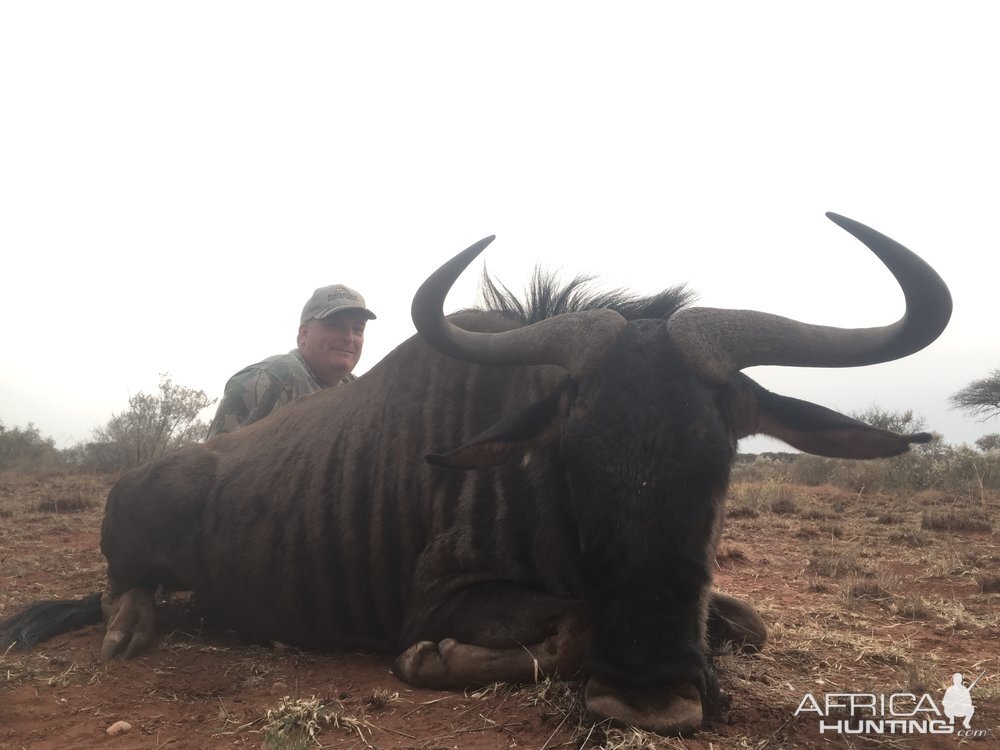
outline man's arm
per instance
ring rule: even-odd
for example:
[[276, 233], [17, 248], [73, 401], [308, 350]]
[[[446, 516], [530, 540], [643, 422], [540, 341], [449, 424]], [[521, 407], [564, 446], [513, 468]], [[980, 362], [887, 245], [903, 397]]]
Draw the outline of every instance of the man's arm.
[[276, 408], [292, 400], [284, 383], [274, 378], [266, 371], [255, 369], [236, 374], [227, 382], [224, 394], [208, 432], [207, 438], [211, 438], [218, 434], [232, 432], [242, 426], [260, 420]]
[[[249, 367], [233, 376], [226, 384], [224, 394], [209, 430], [207, 438], [223, 433], [234, 431], [240, 427], [260, 420], [276, 409], [296, 399], [322, 389], [320, 384], [302, 359], [295, 352]], [[351, 383], [359, 378], [349, 372], [338, 384]]]

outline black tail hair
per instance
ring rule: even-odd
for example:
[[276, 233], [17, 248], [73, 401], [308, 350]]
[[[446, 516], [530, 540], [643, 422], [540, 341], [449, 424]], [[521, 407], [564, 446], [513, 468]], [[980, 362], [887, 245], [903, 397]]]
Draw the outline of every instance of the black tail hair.
[[27, 649], [54, 636], [85, 626], [99, 623], [102, 619], [101, 592], [96, 592], [83, 598], [75, 600], [49, 600], [36, 603], [0, 623], [0, 651], [4, 651], [12, 647], [16, 649]]

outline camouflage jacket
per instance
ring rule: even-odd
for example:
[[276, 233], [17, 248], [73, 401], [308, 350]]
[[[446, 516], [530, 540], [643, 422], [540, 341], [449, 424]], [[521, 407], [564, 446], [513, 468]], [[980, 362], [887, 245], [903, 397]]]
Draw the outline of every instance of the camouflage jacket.
[[[296, 348], [286, 354], [273, 356], [242, 369], [230, 378], [226, 384], [223, 397], [208, 432], [208, 439], [220, 433], [232, 432], [242, 426], [257, 421], [290, 402], [326, 387], [316, 377]], [[357, 380], [356, 376], [349, 374], [337, 385]]]

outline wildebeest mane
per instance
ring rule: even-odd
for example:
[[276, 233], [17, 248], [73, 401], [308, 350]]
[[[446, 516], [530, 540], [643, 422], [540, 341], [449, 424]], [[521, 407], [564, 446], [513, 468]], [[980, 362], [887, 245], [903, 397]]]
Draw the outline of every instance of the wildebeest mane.
[[566, 313], [597, 309], [613, 309], [627, 320], [648, 319], [665, 319], [694, 300], [694, 294], [683, 285], [677, 285], [650, 296], [641, 296], [623, 289], [605, 290], [593, 289], [593, 276], [578, 275], [567, 283], [560, 283], [553, 273], [536, 267], [525, 293], [523, 300], [484, 270], [481, 282], [480, 295], [484, 309], [525, 324], [530, 324]]

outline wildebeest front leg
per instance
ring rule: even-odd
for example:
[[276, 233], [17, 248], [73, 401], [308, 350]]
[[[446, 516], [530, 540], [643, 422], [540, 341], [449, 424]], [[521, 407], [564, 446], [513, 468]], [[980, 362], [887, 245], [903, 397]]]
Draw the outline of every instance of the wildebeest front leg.
[[461, 643], [453, 639], [444, 639], [440, 642], [422, 641], [415, 644], [398, 657], [393, 666], [394, 673], [409, 684], [434, 688], [460, 688], [488, 684], [495, 682], [521, 683], [538, 681], [547, 675], [562, 674], [568, 663], [560, 649], [557, 637], [553, 636], [540, 643], [505, 649], [494, 649]]
[[467, 589], [443, 603], [422, 612], [427, 616], [410, 628], [404, 642], [416, 641], [399, 656], [392, 667], [395, 674], [410, 684], [435, 688], [461, 688], [498, 682], [524, 683], [536, 681], [546, 675], [572, 676], [579, 671], [590, 637], [590, 631], [580, 603], [503, 583], [491, 582]]
[[153, 594], [149, 590], [136, 587], [126, 588], [118, 586], [110, 577], [101, 601], [104, 617], [108, 624], [100, 653], [100, 660], [105, 663], [115, 656], [124, 647], [123, 658], [128, 659], [140, 652], [151, 642], [154, 632], [155, 619]]

